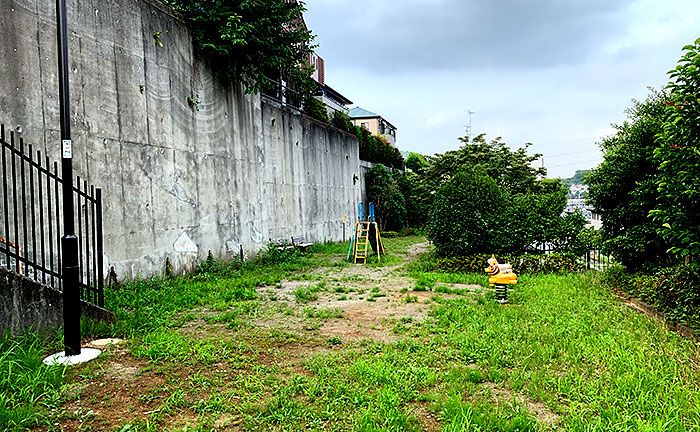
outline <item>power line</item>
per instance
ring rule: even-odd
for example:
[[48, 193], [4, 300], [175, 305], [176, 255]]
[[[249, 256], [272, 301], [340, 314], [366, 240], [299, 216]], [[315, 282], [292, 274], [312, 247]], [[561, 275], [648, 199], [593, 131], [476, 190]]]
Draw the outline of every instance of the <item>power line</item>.
[[595, 139], [600, 139], [606, 137], [610, 135], [598, 135], [594, 136], [584, 137], [578, 138], [574, 138], [558, 141], [539, 142], [536, 144], [540, 145], [544, 145], [557, 144], [570, 142], [586, 140]]
[[548, 158], [549, 158], [572, 155], [584, 153], [587, 153], [595, 151], [599, 151], [599, 149], [595, 148], [597, 149], [584, 150], [573, 152], [560, 154], [550, 155], [542, 155], [544, 156]]
[[599, 162], [603, 159], [599, 158], [597, 159], [590, 160], [584, 161], [579, 161], [571, 163], [563, 164], [547, 167], [548, 169], [561, 167], [575, 165], [593, 162]]

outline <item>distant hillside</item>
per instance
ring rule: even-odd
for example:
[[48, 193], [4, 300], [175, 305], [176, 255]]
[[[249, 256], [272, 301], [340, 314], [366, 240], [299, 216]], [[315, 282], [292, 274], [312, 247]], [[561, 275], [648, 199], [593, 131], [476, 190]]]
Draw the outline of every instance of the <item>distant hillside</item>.
[[569, 189], [568, 197], [571, 201], [571, 199], [586, 199], [588, 191], [588, 186], [584, 184], [583, 179], [584, 174], [591, 170], [578, 170], [573, 177], [569, 178], [563, 179], [562, 180]]
[[570, 178], [562, 179], [565, 183], [569, 185], [576, 184], [585, 184], [583, 181], [583, 175], [589, 172], [591, 170], [577, 170], [574, 176]]

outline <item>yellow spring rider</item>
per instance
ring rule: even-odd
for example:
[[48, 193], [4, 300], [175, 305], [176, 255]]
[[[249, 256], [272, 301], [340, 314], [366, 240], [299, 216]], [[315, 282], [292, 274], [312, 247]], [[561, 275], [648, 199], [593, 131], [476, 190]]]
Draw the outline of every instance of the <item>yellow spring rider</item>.
[[507, 290], [507, 285], [513, 285], [517, 284], [517, 275], [513, 272], [511, 264], [499, 264], [493, 254], [492, 257], [487, 260], [489, 267], [485, 268], [485, 272], [490, 273], [489, 282], [490, 286], [495, 286], [496, 290], [496, 297], [498, 302], [502, 304], [508, 303]]

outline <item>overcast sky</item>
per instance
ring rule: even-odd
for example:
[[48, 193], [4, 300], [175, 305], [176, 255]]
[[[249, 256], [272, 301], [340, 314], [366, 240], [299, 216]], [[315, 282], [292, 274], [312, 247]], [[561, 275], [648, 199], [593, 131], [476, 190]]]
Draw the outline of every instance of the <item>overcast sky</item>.
[[659, 89], [668, 83], [666, 73], [676, 65], [683, 47], [700, 37], [700, 0], [307, 0], [306, 24], [316, 35], [317, 53], [326, 60], [326, 83], [361, 107], [381, 115], [397, 127], [398, 149], [431, 154], [459, 148], [458, 137], [465, 135], [471, 109], [473, 134], [486, 133], [488, 138], [500, 137], [514, 149], [532, 141], [531, 153], [543, 153], [550, 177], [571, 177], [577, 169], [592, 169], [602, 158], [597, 145], [600, 137], [612, 133], [611, 123], [621, 123], [631, 99], [645, 99], [648, 85]]

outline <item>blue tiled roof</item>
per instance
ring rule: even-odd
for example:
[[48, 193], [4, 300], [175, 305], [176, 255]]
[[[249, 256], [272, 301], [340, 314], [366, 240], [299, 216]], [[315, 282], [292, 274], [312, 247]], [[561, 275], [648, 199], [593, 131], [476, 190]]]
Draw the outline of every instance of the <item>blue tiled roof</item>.
[[348, 114], [350, 118], [362, 118], [381, 117], [377, 114], [361, 108], [360, 107], [351, 108]]

